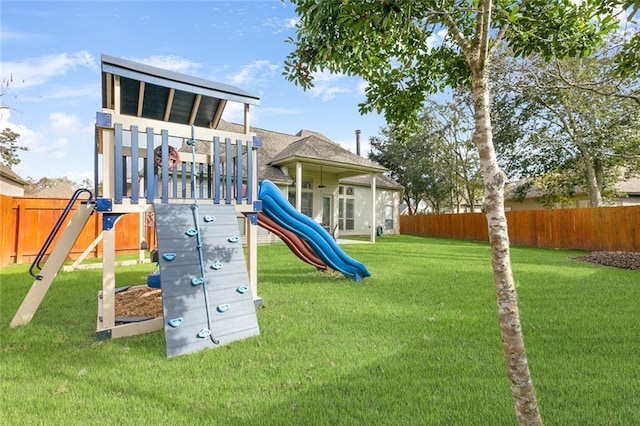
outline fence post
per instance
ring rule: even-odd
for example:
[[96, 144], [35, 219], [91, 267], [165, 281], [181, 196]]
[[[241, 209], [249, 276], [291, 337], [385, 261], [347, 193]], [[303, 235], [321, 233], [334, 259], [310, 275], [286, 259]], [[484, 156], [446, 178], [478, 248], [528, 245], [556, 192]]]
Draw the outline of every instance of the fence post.
[[19, 264], [23, 263], [24, 245], [23, 240], [20, 236], [20, 231], [21, 225], [25, 223], [26, 220], [25, 215], [25, 209], [23, 203], [18, 201], [16, 215], [16, 221], [15, 238], [16, 244], [15, 263]]

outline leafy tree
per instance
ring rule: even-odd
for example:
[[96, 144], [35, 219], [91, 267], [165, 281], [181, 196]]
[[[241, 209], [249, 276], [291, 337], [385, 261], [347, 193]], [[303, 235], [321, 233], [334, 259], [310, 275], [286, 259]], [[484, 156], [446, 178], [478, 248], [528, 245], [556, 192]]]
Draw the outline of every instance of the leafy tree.
[[495, 138], [497, 150], [510, 178], [526, 178], [529, 185], [534, 185], [542, 191], [541, 201], [546, 205], [552, 206], [570, 198], [578, 184], [586, 189], [590, 195], [591, 206], [601, 206], [605, 197], [615, 195], [614, 185], [622, 178], [620, 171], [640, 172], [640, 110], [637, 102], [640, 98], [640, 84], [632, 79], [616, 76], [609, 43], [605, 44], [588, 57], [546, 61], [536, 56], [515, 59], [507, 55], [494, 62], [494, 78], [502, 83], [500, 91], [494, 95], [494, 107]]
[[481, 197], [482, 180], [479, 171], [479, 160], [470, 138], [473, 124], [464, 99], [458, 96], [455, 101], [440, 103], [430, 101], [420, 117], [420, 126], [410, 137], [391, 128], [383, 129], [383, 137], [371, 138], [371, 145], [373, 149], [369, 155], [370, 159], [379, 163], [391, 171], [389, 175], [405, 187], [404, 200], [408, 205], [410, 214], [415, 214], [415, 206], [411, 204], [425, 200], [437, 214], [448, 210], [460, 212], [461, 203], [473, 207]]
[[37, 180], [30, 177], [26, 179], [28, 183], [25, 187], [25, 195], [35, 195], [44, 191], [52, 190], [56, 193], [53, 195], [69, 196], [71, 193], [80, 188], [85, 188], [92, 189], [92, 181], [89, 179], [84, 179], [82, 183], [79, 183], [71, 180], [67, 177], [51, 178], [47, 177], [43, 177]]
[[0, 158], [5, 166], [11, 167], [20, 163], [19, 151], [27, 151], [29, 147], [21, 146], [17, 143], [20, 135], [9, 128], [6, 128], [0, 132]]
[[[505, 358], [517, 418], [520, 424], [542, 424], [526, 356], [509, 253], [509, 243], [504, 204], [505, 176], [498, 164], [493, 144], [490, 110], [489, 65], [493, 48], [504, 42], [520, 57], [539, 51], [545, 58], [566, 55], [578, 55], [592, 48], [602, 35], [615, 26], [610, 14], [601, 14], [601, 2], [586, 0], [579, 4], [566, 0], [531, 0], [523, 2], [504, 0], [482, 0], [449, 2], [428, 0], [418, 2], [407, 0], [346, 1], [330, 0], [291, 0], [299, 17], [296, 37], [289, 40], [294, 48], [285, 61], [284, 74], [291, 80], [305, 88], [311, 88], [314, 74], [322, 70], [360, 76], [367, 81], [366, 101], [359, 106], [362, 113], [373, 111], [384, 112], [387, 122], [410, 129], [415, 126], [427, 94], [437, 92], [446, 86], [470, 88], [474, 104], [474, 131], [472, 140], [479, 153], [484, 184], [484, 204], [488, 225], [499, 318]], [[440, 34], [444, 38], [433, 43]]]
[[388, 169], [387, 175], [404, 187], [403, 199], [407, 206], [410, 214], [415, 214], [419, 203], [425, 196], [426, 190], [426, 183], [423, 172], [425, 168], [424, 159], [428, 157], [429, 147], [422, 143], [420, 138], [411, 138], [405, 142], [398, 140], [392, 128], [381, 129], [382, 136], [370, 137], [371, 151], [368, 158], [377, 162]]
[[477, 202], [481, 200], [483, 186], [478, 153], [471, 139], [474, 127], [473, 118], [473, 104], [469, 95], [459, 91], [454, 94], [453, 100], [442, 103], [429, 101], [422, 120], [425, 130], [435, 136], [434, 142], [441, 152], [439, 160], [441, 165], [451, 176], [452, 186], [450, 194], [451, 198], [450, 204], [453, 211], [460, 212], [460, 205], [464, 202], [472, 212]]

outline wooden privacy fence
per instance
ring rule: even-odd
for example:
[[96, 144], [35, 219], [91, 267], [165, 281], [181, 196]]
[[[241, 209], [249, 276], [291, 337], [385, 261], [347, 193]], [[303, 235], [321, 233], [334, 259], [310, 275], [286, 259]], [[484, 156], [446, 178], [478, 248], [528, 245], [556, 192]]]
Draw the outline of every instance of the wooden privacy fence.
[[[536, 247], [575, 249], [590, 251], [640, 251], [640, 206], [558, 209], [541, 210], [511, 211], [506, 213], [511, 244]], [[400, 217], [400, 234], [484, 241], [488, 241], [488, 233], [486, 217], [481, 213], [466, 213], [464, 214], [452, 214], [405, 216]]]
[[[13, 197], [0, 195], [0, 267], [15, 263], [32, 263], [64, 209], [69, 202], [67, 198], [47, 198]], [[148, 216], [144, 213], [125, 214], [116, 225], [118, 230], [116, 237], [116, 255], [134, 253], [140, 249], [140, 234], [141, 220], [144, 237], [150, 248], [155, 248], [155, 233], [152, 222], [153, 216]], [[73, 248], [68, 259], [75, 259], [83, 253], [101, 233], [102, 229], [101, 213], [94, 213], [89, 219]], [[98, 243], [87, 257], [102, 257], [102, 244]], [[47, 253], [48, 255], [57, 242], [57, 237], [51, 245]], [[58, 234], [62, 234], [65, 223]], [[73, 215], [69, 214], [67, 221]]]

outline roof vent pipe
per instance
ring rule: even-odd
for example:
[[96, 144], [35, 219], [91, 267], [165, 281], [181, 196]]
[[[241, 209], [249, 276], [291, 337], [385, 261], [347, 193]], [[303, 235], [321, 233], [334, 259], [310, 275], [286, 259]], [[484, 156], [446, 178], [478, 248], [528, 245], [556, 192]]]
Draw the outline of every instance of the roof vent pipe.
[[356, 153], [359, 157], [360, 155], [360, 137], [361, 131], [359, 130], [355, 130], [356, 138]]

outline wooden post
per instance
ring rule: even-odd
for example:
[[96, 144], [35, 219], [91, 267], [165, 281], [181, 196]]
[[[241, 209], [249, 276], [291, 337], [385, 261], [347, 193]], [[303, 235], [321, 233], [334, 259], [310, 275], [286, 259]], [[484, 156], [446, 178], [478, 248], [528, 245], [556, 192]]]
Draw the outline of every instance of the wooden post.
[[16, 246], [15, 263], [20, 264], [23, 262], [24, 240], [19, 231], [22, 226], [26, 224], [25, 209], [23, 203], [18, 203], [17, 208], [16, 238]]

